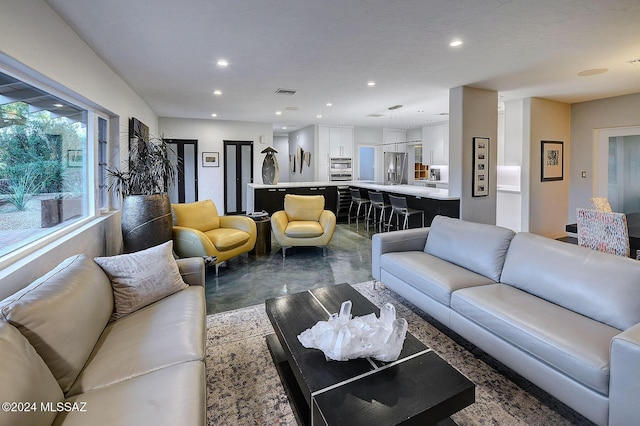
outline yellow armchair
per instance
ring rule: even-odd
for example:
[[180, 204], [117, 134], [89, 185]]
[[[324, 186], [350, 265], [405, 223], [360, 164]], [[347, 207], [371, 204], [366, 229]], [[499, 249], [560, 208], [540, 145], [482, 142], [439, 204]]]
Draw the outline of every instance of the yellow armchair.
[[191, 203], [179, 204], [172, 204], [173, 218], [173, 232], [174, 250], [179, 257], [200, 257], [215, 258], [216, 272], [220, 263], [243, 253], [249, 252], [254, 247], [257, 233], [255, 223], [252, 219], [245, 216], [219, 216], [215, 205], [212, 200], [205, 200]]
[[332, 238], [336, 225], [336, 216], [332, 211], [324, 210], [325, 200], [323, 195], [315, 195], [311, 196], [287, 194], [284, 201], [284, 210], [275, 212], [272, 216], [271, 221], [272, 230], [275, 238], [282, 247], [282, 256], [286, 257], [286, 249], [295, 246], [319, 246], [323, 248], [323, 255], [326, 255], [326, 248]]

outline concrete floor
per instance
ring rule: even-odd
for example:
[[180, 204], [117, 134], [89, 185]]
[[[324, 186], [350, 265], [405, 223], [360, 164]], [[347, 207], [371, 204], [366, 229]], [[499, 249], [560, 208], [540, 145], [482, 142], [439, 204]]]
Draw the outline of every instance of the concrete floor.
[[371, 275], [371, 237], [373, 230], [368, 231], [362, 222], [358, 224], [338, 224], [327, 251], [327, 257], [323, 256], [321, 248], [311, 247], [296, 247], [287, 250], [286, 258], [282, 258], [281, 246], [272, 237], [272, 251], [265, 256], [242, 255], [228, 261], [226, 266], [219, 267], [219, 276], [215, 277], [215, 267], [208, 267], [206, 273], [206, 297], [208, 314], [223, 312], [262, 303], [267, 299], [332, 284], [347, 282], [353, 284], [373, 279]]

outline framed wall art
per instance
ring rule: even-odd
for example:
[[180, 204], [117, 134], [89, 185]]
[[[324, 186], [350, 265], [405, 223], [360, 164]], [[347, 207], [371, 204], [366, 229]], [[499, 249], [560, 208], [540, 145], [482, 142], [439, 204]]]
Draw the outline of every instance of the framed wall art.
[[473, 140], [473, 169], [472, 196], [475, 197], [488, 196], [489, 192], [489, 158], [490, 138], [474, 137]]
[[203, 152], [202, 155], [202, 163], [203, 167], [219, 167], [219, 152]]
[[541, 141], [541, 182], [563, 180], [563, 163], [564, 143], [561, 141]]

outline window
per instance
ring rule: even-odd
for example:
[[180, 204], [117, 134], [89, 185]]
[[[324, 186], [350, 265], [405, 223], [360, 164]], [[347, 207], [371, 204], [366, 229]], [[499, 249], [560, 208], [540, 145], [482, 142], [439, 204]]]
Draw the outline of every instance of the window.
[[107, 120], [101, 117], [98, 117], [97, 135], [98, 143], [98, 208], [105, 211], [108, 207], [108, 188], [107, 175], [108, 161], [107, 142], [108, 138], [107, 127]]
[[87, 147], [87, 129], [88, 111], [62, 99], [5, 74], [0, 73], [0, 257], [38, 240], [87, 216], [89, 195], [87, 182], [89, 158]]

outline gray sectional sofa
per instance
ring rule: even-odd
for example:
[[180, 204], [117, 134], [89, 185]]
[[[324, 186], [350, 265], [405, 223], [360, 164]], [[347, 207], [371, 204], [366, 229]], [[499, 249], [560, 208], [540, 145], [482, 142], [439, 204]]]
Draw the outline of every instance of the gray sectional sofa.
[[516, 233], [500, 227], [437, 216], [429, 227], [373, 235], [372, 272], [375, 278], [472, 343], [597, 424], [622, 425], [640, 424], [640, 318], [640, 261], [603, 253], [528, 233]]
[[[205, 338], [206, 309], [204, 291], [204, 264], [202, 258], [182, 259], [172, 266], [174, 275], [183, 277], [180, 290], [116, 320], [110, 321], [114, 308], [114, 297], [110, 279], [93, 260], [78, 254], [66, 260], [50, 272], [0, 303], [0, 400], [3, 404], [0, 413], [0, 425], [204, 425], [206, 421]], [[151, 268], [161, 268], [157, 263]]]

